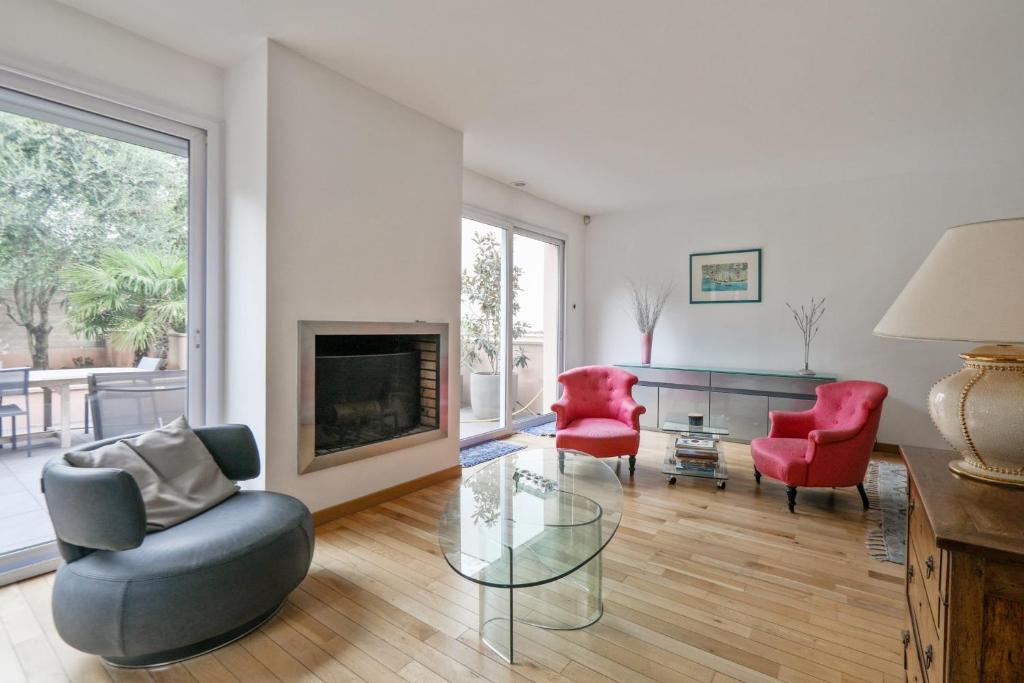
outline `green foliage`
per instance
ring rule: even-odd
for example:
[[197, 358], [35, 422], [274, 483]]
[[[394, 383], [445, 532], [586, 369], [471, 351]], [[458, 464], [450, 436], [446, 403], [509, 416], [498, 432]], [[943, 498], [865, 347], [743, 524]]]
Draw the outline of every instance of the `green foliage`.
[[[464, 311], [461, 323], [462, 349], [462, 364], [470, 368], [483, 357], [487, 359], [492, 374], [497, 374], [501, 347], [501, 257], [498, 240], [493, 234], [475, 232], [472, 239], [476, 247], [471, 268], [462, 272], [462, 294], [464, 301], [470, 304], [468, 311]], [[523, 272], [521, 267], [515, 266], [512, 270], [512, 339], [519, 339], [530, 329], [527, 323], [517, 320], [519, 310], [518, 295], [522, 291], [518, 281]], [[530, 360], [521, 347], [517, 347], [513, 354], [513, 365], [517, 368], [526, 368]]]
[[35, 367], [47, 366], [50, 304], [62, 283], [62, 275], [66, 268], [95, 264], [104, 251], [113, 247], [125, 249], [142, 248], [165, 251], [184, 250], [187, 244], [187, 159], [174, 155], [26, 117], [0, 111], [0, 290], [12, 290], [11, 297], [0, 297], [0, 304], [9, 318], [26, 329]]
[[103, 253], [96, 264], [82, 264], [66, 270], [65, 277], [68, 290], [68, 319], [74, 333], [92, 338], [108, 338], [114, 348], [134, 352], [138, 359], [154, 346], [166, 346], [167, 332], [184, 330], [186, 314], [187, 259], [183, 251], [163, 252], [114, 249]]

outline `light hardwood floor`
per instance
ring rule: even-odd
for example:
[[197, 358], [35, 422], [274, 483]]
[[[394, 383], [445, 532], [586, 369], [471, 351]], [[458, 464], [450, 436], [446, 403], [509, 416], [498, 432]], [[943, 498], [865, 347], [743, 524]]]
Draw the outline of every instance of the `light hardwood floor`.
[[[683, 479], [672, 488], [658, 472], [667, 436], [645, 432], [635, 479], [630, 483], [625, 459], [621, 462], [626, 506], [621, 526], [604, 554], [605, 616], [595, 625], [582, 631], [556, 632], [517, 626], [517, 651], [525, 661], [511, 668], [487, 652], [477, 637], [477, 587], [453, 573], [439, 553], [435, 525], [447, 493], [458, 484], [452, 480], [319, 527], [313, 568], [280, 615], [257, 633], [212, 654], [163, 669], [144, 671], [115, 670], [64, 645], [54, 631], [50, 610], [51, 574], [0, 589], [0, 681], [131, 681], [179, 682], [348, 681], [701, 681], [709, 683], [740, 681], [902, 681], [902, 567], [870, 560], [863, 544], [867, 523], [855, 490], [800, 491], [795, 516], [786, 511], [784, 486], [766, 479], [755, 486], [747, 446], [727, 446], [731, 478], [724, 492], [705, 480]], [[552, 439], [519, 435], [514, 439], [534, 446], [551, 446]]]

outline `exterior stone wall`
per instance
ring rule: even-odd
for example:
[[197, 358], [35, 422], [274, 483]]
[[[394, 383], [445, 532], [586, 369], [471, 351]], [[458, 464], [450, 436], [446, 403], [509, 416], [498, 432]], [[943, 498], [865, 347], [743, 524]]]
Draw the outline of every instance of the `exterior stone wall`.
[[[50, 335], [50, 368], [73, 367], [75, 357], [90, 357], [96, 366], [110, 365], [104, 342], [80, 338], [74, 335], [69, 328], [64, 304], [66, 297], [66, 292], [58, 292], [51, 303], [49, 315], [53, 330]], [[25, 329], [12, 321], [0, 306], [0, 339], [3, 343], [0, 347], [0, 361], [6, 367], [16, 367], [30, 365], [31, 359], [28, 348], [28, 339]], [[12, 302], [12, 294], [10, 290], [0, 290], [0, 299]]]

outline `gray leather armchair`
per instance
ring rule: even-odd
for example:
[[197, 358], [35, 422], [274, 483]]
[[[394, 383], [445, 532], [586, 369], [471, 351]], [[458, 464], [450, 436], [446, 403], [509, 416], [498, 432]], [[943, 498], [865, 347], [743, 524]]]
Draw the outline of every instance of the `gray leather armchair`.
[[[74, 468], [61, 457], [48, 462], [43, 471], [43, 489], [61, 553], [67, 563], [58, 570], [53, 593], [53, 615], [58, 633], [71, 647], [101, 656], [112, 665], [126, 667], [155, 666], [193, 657], [231, 642], [263, 624], [277, 612], [290, 592], [304, 579], [312, 559], [314, 538], [311, 514], [302, 501], [274, 492], [242, 491], [196, 517], [162, 531], [146, 533], [146, 517], [141, 495], [133, 477], [121, 469]], [[260, 473], [258, 451], [251, 431], [245, 425], [227, 425], [195, 429], [225, 475], [234, 481], [252, 479]], [[118, 440], [110, 439], [82, 446], [79, 450], [91, 450]]]

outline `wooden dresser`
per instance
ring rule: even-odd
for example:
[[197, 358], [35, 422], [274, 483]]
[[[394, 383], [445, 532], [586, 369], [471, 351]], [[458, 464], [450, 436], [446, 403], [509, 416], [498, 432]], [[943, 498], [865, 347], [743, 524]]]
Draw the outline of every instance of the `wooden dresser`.
[[956, 458], [954, 452], [905, 446], [900, 450], [908, 467], [910, 488], [906, 565], [907, 629], [904, 634], [907, 681], [934, 683], [938, 681], [961, 682], [1024, 681], [1024, 489], [1013, 489], [957, 478], [948, 470], [948, 463]]

